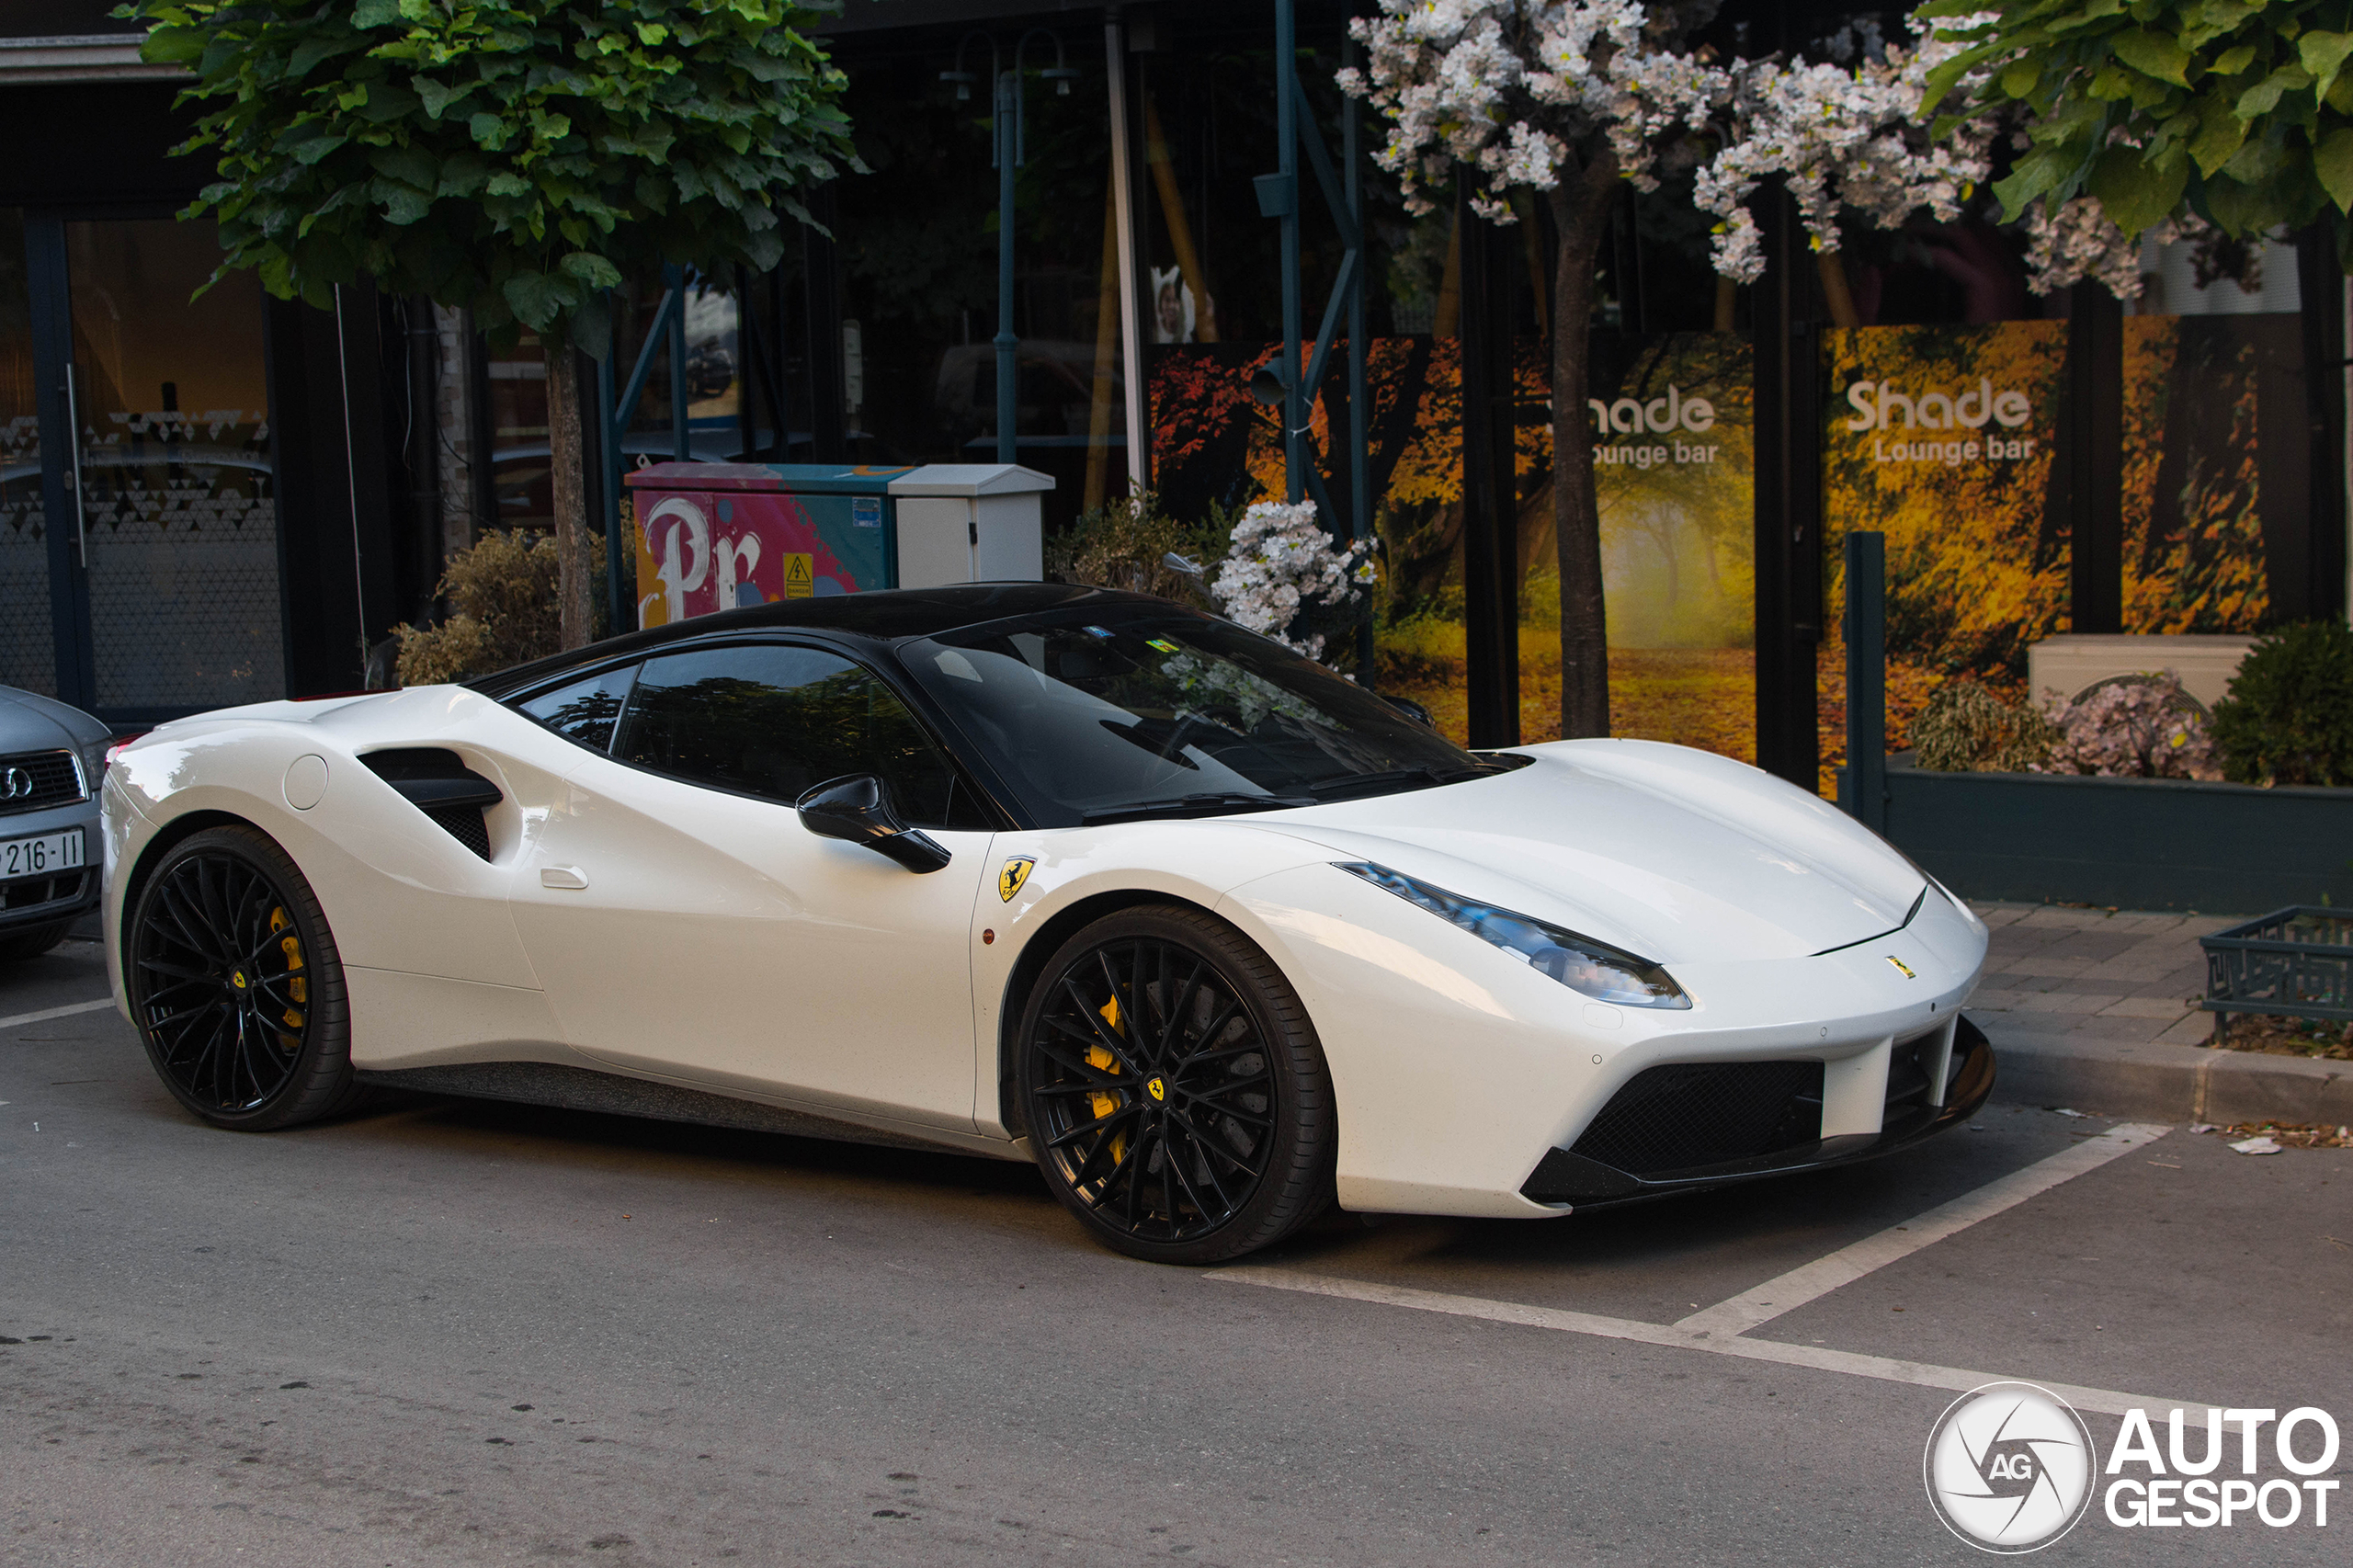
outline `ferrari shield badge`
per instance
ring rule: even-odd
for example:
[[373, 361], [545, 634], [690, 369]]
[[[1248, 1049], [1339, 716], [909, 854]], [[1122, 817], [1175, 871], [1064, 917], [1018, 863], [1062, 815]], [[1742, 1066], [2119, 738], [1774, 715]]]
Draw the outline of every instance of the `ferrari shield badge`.
[[1019, 892], [1035, 864], [1034, 857], [1017, 856], [1007, 859], [1001, 869], [999, 882], [1000, 900], [1008, 903]]

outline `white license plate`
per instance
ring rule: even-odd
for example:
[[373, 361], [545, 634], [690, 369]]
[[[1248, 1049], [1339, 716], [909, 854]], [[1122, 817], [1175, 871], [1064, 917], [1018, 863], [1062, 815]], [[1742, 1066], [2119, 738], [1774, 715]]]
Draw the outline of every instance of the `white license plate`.
[[12, 879], [70, 871], [85, 865], [85, 834], [79, 827], [54, 834], [0, 842], [0, 879]]

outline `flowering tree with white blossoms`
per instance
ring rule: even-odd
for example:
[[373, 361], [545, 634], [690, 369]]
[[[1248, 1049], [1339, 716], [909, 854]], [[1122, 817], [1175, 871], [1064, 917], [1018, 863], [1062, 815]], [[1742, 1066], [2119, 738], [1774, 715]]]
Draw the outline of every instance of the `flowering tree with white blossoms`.
[[[1662, 174], [1693, 171], [1697, 203], [1721, 219], [1712, 261], [1721, 275], [1747, 283], [1762, 276], [1766, 257], [1747, 202], [1767, 178], [1786, 180], [1814, 249], [1836, 321], [1856, 321], [1837, 257], [1842, 221], [1850, 215], [1893, 230], [1920, 212], [1951, 222], [1992, 176], [1996, 144], [2026, 136], [2019, 116], [1988, 84], [2005, 62], [1984, 44], [1984, 17], [1959, 17], [1951, 39], [1916, 22], [1915, 42], [1872, 51], [1855, 65], [1725, 56], [1696, 41], [1715, 16], [1715, 0], [1377, 0], [1381, 15], [1350, 23], [1369, 63], [1337, 74], [1342, 90], [1370, 101], [1390, 123], [1377, 163], [1398, 178], [1410, 213], [1432, 212], [1459, 173], [1470, 180], [1473, 210], [1500, 225], [1517, 221], [1506, 194], [1516, 187], [1544, 195], [1560, 241], [1552, 299], [1554, 504], [1561, 586], [1563, 737], [1608, 733], [1607, 633], [1587, 401], [1586, 358], [1597, 258], [1620, 181], [1654, 190]], [[2137, 247], [2091, 198], [2073, 192], [2027, 216], [2033, 289], [2040, 294], [2094, 276], [2123, 298], [2138, 292]], [[1966, 107], [1931, 126], [1939, 99]], [[2013, 0], [2019, 8], [2100, 0]]]
[[1851, 212], [1882, 228], [1897, 228], [1924, 208], [1938, 222], [1952, 222], [1989, 174], [1997, 127], [1984, 116], [1963, 119], [1945, 138], [1933, 138], [1924, 110], [1931, 75], [1962, 49], [1929, 35], [1909, 49], [1894, 43], [1850, 66], [1797, 60], [1744, 62], [1729, 70], [1728, 140], [1697, 174], [1696, 204], [1720, 218], [1713, 259], [1718, 273], [1747, 284], [1762, 277], [1767, 261], [1747, 201], [1765, 178], [1783, 177], [1818, 256], [1834, 321], [1857, 325], [1836, 256], [1841, 246], [1841, 219]]
[[1587, 401], [1586, 357], [1596, 261], [1620, 180], [1653, 189], [1661, 165], [1688, 167], [1712, 150], [1715, 120], [1732, 105], [1733, 75], [1690, 47], [1692, 35], [1714, 17], [1714, 0], [1379, 0], [1381, 15], [1351, 22], [1351, 35], [1367, 46], [1367, 69], [1340, 72], [1342, 90], [1370, 100], [1391, 123], [1378, 164], [1399, 179], [1409, 212], [1427, 213], [1449, 196], [1457, 169], [1472, 180], [1473, 209], [1498, 224], [1515, 221], [1506, 192], [1517, 186], [1543, 193], [1560, 242], [1552, 303], [1554, 500], [1562, 606], [1563, 736], [1605, 735], [1609, 728], [1607, 634]]
[[[1852, 66], [1824, 62], [1760, 61], [1735, 67], [1729, 111], [1730, 141], [1697, 174], [1696, 204], [1721, 219], [1712, 258], [1721, 275], [1754, 283], [1766, 268], [1755, 220], [1745, 203], [1765, 178], [1784, 177], [1815, 250], [1834, 322], [1858, 325], [1839, 261], [1842, 217], [1858, 216], [1882, 229], [1899, 228], [1923, 209], [1938, 222], [1952, 222], [1994, 176], [1998, 146], [2024, 150], [2030, 142], [2024, 113], [1992, 91], [1989, 77], [2001, 62], [1986, 60], [1972, 41], [1989, 16], [1957, 16], [1940, 34], [1936, 22], [1915, 19], [1913, 44], [1892, 43]], [[2125, 234], [2090, 194], [2051, 204], [2033, 204], [2021, 216], [2030, 290], [2046, 296], [2089, 277], [2123, 301], [2141, 293], [2140, 238]], [[2204, 238], [2213, 231], [2186, 212], [2148, 231], [2154, 239]], [[1931, 123], [1938, 101], [1962, 108]]]
[[1313, 659], [1321, 657], [1327, 636], [1300, 625], [1302, 619], [1315, 619], [1314, 606], [1336, 609], [1355, 602], [1376, 575], [1370, 542], [1345, 549], [1336, 548], [1313, 503], [1259, 502], [1249, 506], [1233, 530], [1231, 549], [1208, 586], [1228, 618], [1239, 626], [1276, 640]]

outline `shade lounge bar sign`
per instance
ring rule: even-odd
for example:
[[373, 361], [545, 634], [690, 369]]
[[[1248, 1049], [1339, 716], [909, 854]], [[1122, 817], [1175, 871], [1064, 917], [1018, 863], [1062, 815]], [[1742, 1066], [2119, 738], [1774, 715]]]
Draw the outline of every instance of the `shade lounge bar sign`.
[[1884, 434], [1871, 434], [1870, 451], [1874, 462], [1941, 462], [1953, 467], [1964, 462], [2020, 460], [2035, 455], [2036, 437], [2003, 434], [2028, 425], [2033, 415], [2028, 394], [2014, 389], [1996, 389], [1990, 379], [1981, 378], [1976, 386], [1955, 394], [1940, 389], [1913, 394], [1900, 391], [1895, 382], [1859, 380], [1848, 383], [1845, 397], [1856, 415], [1845, 422], [1846, 430], [1859, 435], [1915, 429], [1956, 434], [1889, 440]]

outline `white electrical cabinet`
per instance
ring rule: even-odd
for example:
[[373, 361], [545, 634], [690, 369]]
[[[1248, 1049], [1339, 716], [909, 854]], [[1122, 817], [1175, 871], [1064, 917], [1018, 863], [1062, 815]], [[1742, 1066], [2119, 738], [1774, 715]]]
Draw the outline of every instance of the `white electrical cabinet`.
[[1056, 485], [1052, 477], [1016, 464], [927, 464], [888, 483], [896, 514], [898, 587], [914, 588], [974, 582], [1041, 580], [1043, 575], [1041, 494]]

